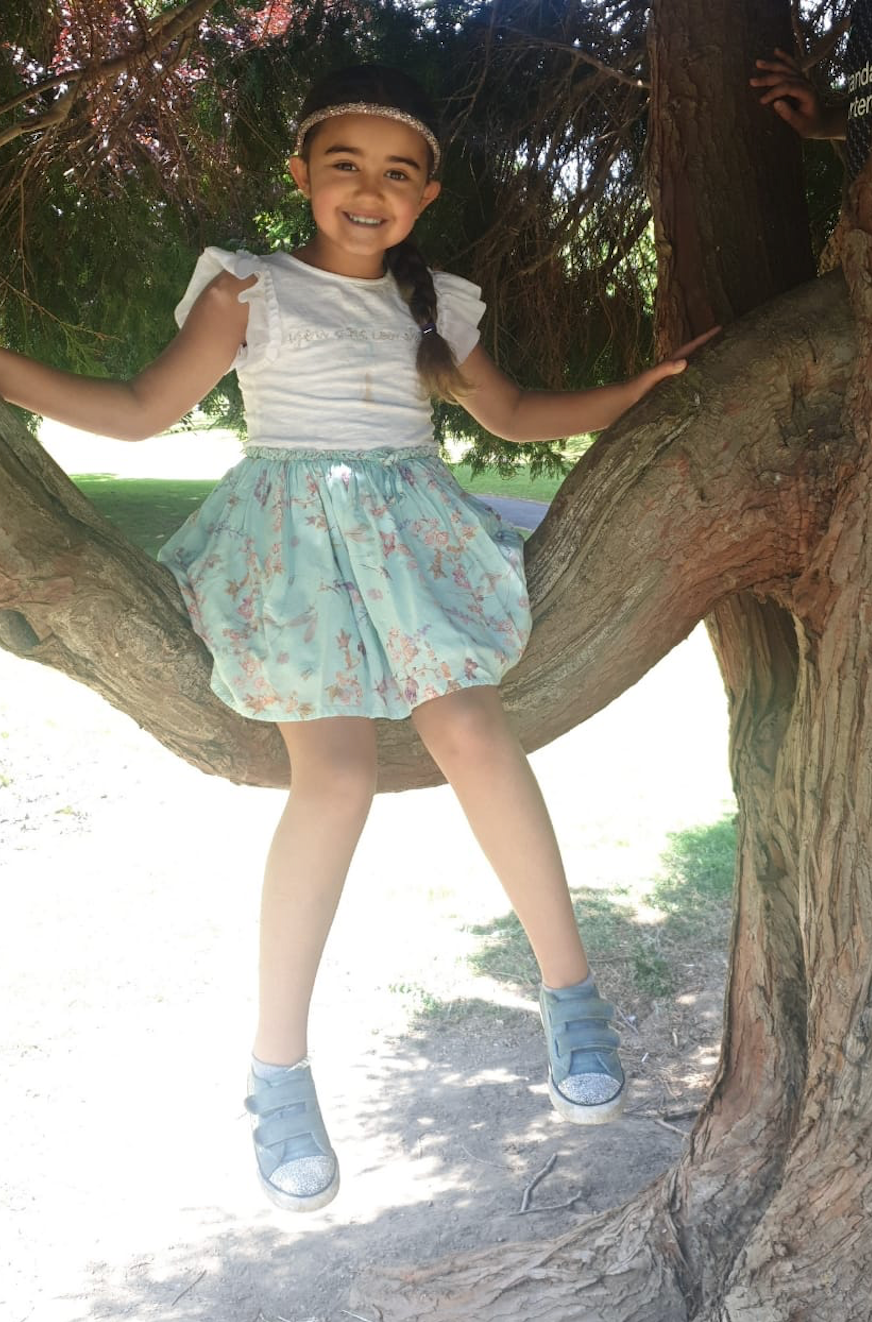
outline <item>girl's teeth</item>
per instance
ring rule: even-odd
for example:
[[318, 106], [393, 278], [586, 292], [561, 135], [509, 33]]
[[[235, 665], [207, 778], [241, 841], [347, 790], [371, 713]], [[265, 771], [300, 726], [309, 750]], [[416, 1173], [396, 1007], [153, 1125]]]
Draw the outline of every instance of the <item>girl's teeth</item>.
[[372, 226], [376, 226], [381, 224], [380, 220], [376, 218], [369, 218], [355, 215], [348, 213], [350, 218], [354, 223]]

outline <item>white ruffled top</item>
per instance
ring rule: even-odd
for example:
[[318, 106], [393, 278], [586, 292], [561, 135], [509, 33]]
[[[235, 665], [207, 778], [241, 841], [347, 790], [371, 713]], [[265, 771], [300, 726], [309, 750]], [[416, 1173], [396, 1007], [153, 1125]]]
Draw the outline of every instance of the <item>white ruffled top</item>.
[[[210, 247], [202, 253], [185, 294], [174, 313], [180, 327], [197, 297], [222, 269], [243, 279], [256, 274], [257, 282], [238, 296], [250, 306], [245, 341], [234, 362], [243, 395], [248, 429], [247, 444], [284, 448], [348, 449], [362, 450], [434, 444], [430, 400], [422, 397], [415, 362], [420, 333], [391, 273], [375, 280], [341, 276], [309, 265], [287, 253], [278, 252], [262, 257]], [[433, 272], [438, 304], [437, 325], [461, 365], [479, 340], [478, 324], [484, 311], [478, 287], [455, 275]]]

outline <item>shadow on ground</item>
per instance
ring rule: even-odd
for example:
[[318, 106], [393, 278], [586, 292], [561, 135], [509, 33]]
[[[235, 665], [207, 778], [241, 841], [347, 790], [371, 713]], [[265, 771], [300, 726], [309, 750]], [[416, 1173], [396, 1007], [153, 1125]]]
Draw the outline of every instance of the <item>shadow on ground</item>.
[[[193, 1209], [196, 1234], [151, 1253], [132, 1255], [124, 1267], [91, 1262], [86, 1298], [64, 1300], [65, 1318], [199, 1319], [220, 1322], [343, 1322], [347, 1317], [378, 1318], [354, 1287], [367, 1276], [509, 1241], [557, 1237], [588, 1216], [625, 1201], [672, 1164], [680, 1154], [717, 1060], [734, 837], [731, 819], [673, 836], [655, 890], [656, 912], [634, 919], [626, 896], [580, 891], [574, 896], [608, 995], [624, 1006], [624, 1062], [632, 1082], [628, 1111], [617, 1124], [591, 1129], [572, 1127], [553, 1116], [544, 1087], [544, 1049], [532, 992], [534, 977], [517, 924], [500, 919], [477, 931], [483, 943], [476, 961], [481, 972], [499, 978], [507, 993], [503, 1000], [426, 998], [417, 1008], [407, 1037], [382, 1040], [369, 1058], [330, 1068], [322, 1102], [343, 1169], [343, 1189], [332, 1207], [310, 1217], [295, 1217], [252, 1202], [236, 1208], [231, 1190], [223, 1207]], [[225, 1136], [241, 1162], [251, 1162], [245, 1121], [241, 1114]], [[525, 1191], [553, 1156], [554, 1168], [534, 1189], [527, 1212], [519, 1214]], [[215, 1103], [190, 1097], [186, 1125], [197, 1143], [196, 1108]]]
[[[670, 833], [658, 875], [647, 890], [647, 902], [639, 913], [638, 888], [575, 888], [572, 892], [574, 911], [599, 982], [608, 986], [609, 997], [624, 1006], [673, 994], [682, 980], [681, 966], [690, 954], [721, 953], [727, 938], [736, 848], [736, 827], [733, 815], [725, 815], [719, 822]], [[471, 930], [482, 942], [470, 963], [479, 972], [532, 991], [538, 983], [538, 970], [525, 935], [514, 913], [509, 913]]]

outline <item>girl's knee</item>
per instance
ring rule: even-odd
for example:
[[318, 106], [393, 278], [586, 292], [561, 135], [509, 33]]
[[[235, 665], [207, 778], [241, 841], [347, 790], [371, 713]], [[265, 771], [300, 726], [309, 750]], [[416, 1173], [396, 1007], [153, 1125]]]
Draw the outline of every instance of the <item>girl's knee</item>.
[[337, 812], [355, 812], [368, 809], [376, 788], [377, 772], [377, 755], [375, 739], [370, 722], [355, 722], [346, 728], [324, 722], [321, 729], [285, 732], [291, 767], [291, 795], [309, 795], [334, 806]]
[[489, 690], [482, 691], [472, 690], [457, 695], [457, 702], [449, 698], [435, 700], [429, 713], [419, 712], [415, 723], [425, 744], [440, 764], [455, 763], [473, 764], [490, 760], [509, 734], [502, 707], [496, 695]]
[[327, 802], [339, 812], [354, 812], [368, 809], [374, 794], [376, 786], [376, 762], [374, 757], [346, 754], [316, 760], [306, 759], [295, 766], [292, 761], [291, 793], [307, 793]]

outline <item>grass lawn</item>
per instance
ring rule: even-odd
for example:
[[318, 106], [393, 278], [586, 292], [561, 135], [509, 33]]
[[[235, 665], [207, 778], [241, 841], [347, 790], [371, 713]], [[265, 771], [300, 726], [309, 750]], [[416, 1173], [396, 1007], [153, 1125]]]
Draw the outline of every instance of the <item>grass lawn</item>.
[[[667, 833], [667, 843], [655, 868], [628, 869], [630, 876], [605, 887], [600, 884], [572, 888], [573, 908], [594, 966], [614, 965], [610, 972], [612, 994], [625, 1001], [671, 995], [677, 990], [679, 970], [690, 952], [706, 959], [727, 948], [736, 854], [736, 822], [732, 804], [717, 821]], [[469, 927], [481, 943], [468, 959], [474, 971], [512, 983], [528, 991], [535, 989], [539, 976], [535, 960], [517, 916], [512, 910], [486, 923]]]
[[473, 477], [469, 464], [462, 463], [451, 466], [457, 480], [466, 490], [476, 495], [538, 501], [549, 503], [562, 483], [563, 477], [548, 477], [542, 476], [532, 479], [526, 470], [521, 469], [506, 478], [493, 471], [479, 474]]
[[[216, 485], [215, 481], [199, 479], [128, 478], [104, 474], [82, 474], [73, 477], [76, 484], [106, 518], [120, 527], [131, 541], [152, 556]], [[453, 465], [453, 472], [463, 487], [474, 494], [549, 502], [560, 484], [560, 479], [539, 477], [534, 481], [523, 471], [505, 479], [489, 472], [472, 478], [468, 464]]]
[[144, 478], [122, 478], [104, 475], [75, 475], [73, 480], [104, 517], [119, 527], [129, 540], [154, 557], [160, 547], [197, 507], [216, 484], [213, 480], [171, 480]]

